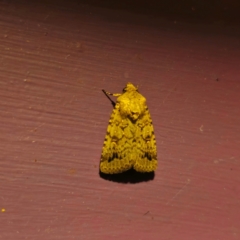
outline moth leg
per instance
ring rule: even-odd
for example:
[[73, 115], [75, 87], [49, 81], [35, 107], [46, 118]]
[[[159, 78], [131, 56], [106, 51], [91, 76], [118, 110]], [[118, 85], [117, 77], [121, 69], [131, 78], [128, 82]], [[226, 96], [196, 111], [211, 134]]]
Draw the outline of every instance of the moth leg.
[[108, 92], [103, 89], [102, 90], [105, 94], [106, 95], [111, 95], [117, 97], [123, 94], [119, 93], [112, 93]]

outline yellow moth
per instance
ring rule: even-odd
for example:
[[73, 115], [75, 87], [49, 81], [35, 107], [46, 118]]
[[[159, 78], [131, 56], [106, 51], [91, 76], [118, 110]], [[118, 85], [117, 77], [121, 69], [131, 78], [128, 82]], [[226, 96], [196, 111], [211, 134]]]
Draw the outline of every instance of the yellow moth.
[[157, 167], [157, 156], [156, 143], [152, 121], [148, 108], [146, 104], [146, 99], [138, 92], [138, 88], [131, 83], [128, 83], [121, 94], [116, 93], [116, 94], [109, 93], [103, 90], [106, 96], [111, 95], [118, 97], [115, 104], [112, 100], [114, 108], [110, 118], [106, 136], [104, 141], [104, 145], [102, 151], [100, 163], [100, 171], [107, 174], [114, 174], [126, 171], [132, 168], [139, 172], [153, 172]]

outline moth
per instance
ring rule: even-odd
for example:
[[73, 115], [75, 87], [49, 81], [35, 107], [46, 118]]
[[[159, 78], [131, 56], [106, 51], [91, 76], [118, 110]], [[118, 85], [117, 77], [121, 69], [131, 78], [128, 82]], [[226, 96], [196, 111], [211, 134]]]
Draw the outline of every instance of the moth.
[[[146, 98], [139, 93], [137, 88], [131, 83], [128, 82], [122, 93], [110, 93], [102, 90], [111, 101], [114, 106], [108, 125], [101, 156], [100, 165], [100, 171], [107, 174], [117, 174], [128, 170], [132, 168], [138, 172], [151, 172], [157, 169], [157, 156], [156, 141], [152, 121], [146, 102]], [[116, 103], [113, 102], [108, 95], [111, 95], [117, 97]]]

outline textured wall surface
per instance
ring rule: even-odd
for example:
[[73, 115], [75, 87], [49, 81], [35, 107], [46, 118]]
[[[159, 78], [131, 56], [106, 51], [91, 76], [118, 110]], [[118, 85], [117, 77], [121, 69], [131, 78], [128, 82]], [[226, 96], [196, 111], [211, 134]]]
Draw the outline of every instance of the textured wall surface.
[[[63, 239], [166, 239], [223, 240], [240, 239], [240, 64], [240, 28], [219, 23], [200, 24], [163, 19], [116, 9], [108, 9], [81, 4], [49, 4], [19, 1], [1, 1], [0, 6], [0, 168], [0, 239], [8, 240], [25, 239], [42, 239], [46, 240]], [[159, 166], [155, 174], [148, 178], [132, 174], [108, 179], [99, 175], [99, 163], [102, 146], [112, 106], [100, 89], [119, 93], [128, 81], [139, 86], [139, 91], [146, 97], [155, 128], [158, 151]]]

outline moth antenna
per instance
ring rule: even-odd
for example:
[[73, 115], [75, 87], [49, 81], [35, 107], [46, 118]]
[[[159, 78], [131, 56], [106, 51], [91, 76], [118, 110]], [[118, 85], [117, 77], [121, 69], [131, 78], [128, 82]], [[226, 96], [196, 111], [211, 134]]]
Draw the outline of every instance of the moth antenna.
[[109, 95], [113, 95], [113, 94], [106, 92], [103, 88], [102, 90], [103, 92], [110, 101], [114, 108], [116, 104], [109, 96]]

